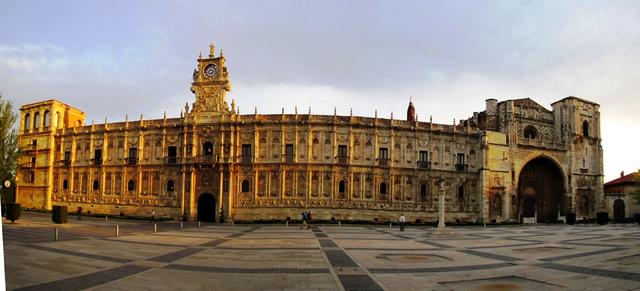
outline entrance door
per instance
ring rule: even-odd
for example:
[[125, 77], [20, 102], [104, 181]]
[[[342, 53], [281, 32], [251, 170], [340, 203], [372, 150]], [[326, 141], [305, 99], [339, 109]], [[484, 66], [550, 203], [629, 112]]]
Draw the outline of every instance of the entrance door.
[[625, 202], [621, 199], [616, 199], [614, 203], [614, 220], [617, 222], [624, 222], [625, 216]]
[[521, 210], [524, 217], [531, 217], [537, 215], [538, 222], [544, 222], [549, 223], [556, 222], [559, 214], [562, 216], [567, 212], [567, 202], [564, 197], [563, 174], [561, 170], [549, 158], [540, 157], [532, 160], [527, 163], [520, 172], [519, 181], [518, 194], [523, 204]]
[[215, 222], [215, 199], [213, 195], [208, 193], [205, 193], [200, 195], [198, 199], [198, 204], [197, 206], [198, 210], [197, 215], [198, 221], [207, 222]]

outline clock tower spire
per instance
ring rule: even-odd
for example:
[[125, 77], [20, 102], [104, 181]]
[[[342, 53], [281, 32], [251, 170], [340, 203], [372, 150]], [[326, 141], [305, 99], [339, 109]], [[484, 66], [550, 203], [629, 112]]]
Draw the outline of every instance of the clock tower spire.
[[209, 53], [208, 58], [199, 57], [197, 67], [193, 73], [193, 80], [191, 90], [195, 95], [196, 99], [191, 112], [201, 115], [213, 116], [231, 114], [226, 101], [226, 94], [231, 88], [224, 56], [220, 55], [215, 57], [215, 47], [212, 42], [209, 46]]

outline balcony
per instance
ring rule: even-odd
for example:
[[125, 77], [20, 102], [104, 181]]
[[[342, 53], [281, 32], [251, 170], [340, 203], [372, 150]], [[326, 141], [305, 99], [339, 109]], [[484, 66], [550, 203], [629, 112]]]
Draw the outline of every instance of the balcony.
[[390, 165], [390, 159], [386, 159], [380, 158], [378, 160], [378, 165], [381, 167], [389, 167]]
[[132, 158], [128, 157], [129, 158], [125, 158], [125, 165], [127, 165], [134, 166], [138, 164], [138, 158], [136, 157]]
[[36, 151], [37, 151], [37, 144], [30, 144], [25, 146], [19, 147], [19, 152], [24, 154], [29, 153]]
[[56, 166], [65, 167], [70, 167], [72, 163], [71, 164], [71, 160], [58, 160], [60, 161], [56, 161]]
[[167, 165], [177, 165], [179, 164], [178, 157], [174, 156], [164, 157], [164, 164]]
[[103, 160], [101, 159], [91, 159], [90, 161], [92, 166], [102, 166], [103, 164]]
[[200, 165], [215, 165], [217, 162], [217, 156], [213, 155], [202, 155], [200, 156], [190, 157], [186, 157], [185, 159], [185, 163], [187, 164]]
[[290, 164], [295, 163], [295, 156], [293, 155], [286, 155], [284, 156], [285, 160], [284, 159], [285, 163]]
[[251, 164], [252, 162], [252, 156], [250, 155], [245, 155], [240, 157], [240, 163], [245, 164]]
[[347, 156], [337, 156], [336, 159], [337, 159], [337, 163], [343, 165], [345, 165], [349, 163], [349, 157]]
[[417, 167], [420, 169], [430, 170], [431, 168], [431, 162], [429, 161], [418, 161], [417, 163]]
[[468, 164], [455, 164], [455, 167], [456, 171], [468, 171]]

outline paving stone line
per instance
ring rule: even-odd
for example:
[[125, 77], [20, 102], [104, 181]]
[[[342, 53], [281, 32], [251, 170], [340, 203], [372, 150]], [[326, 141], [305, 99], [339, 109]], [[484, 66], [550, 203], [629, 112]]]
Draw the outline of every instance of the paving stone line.
[[214, 247], [224, 243], [230, 240], [228, 239], [223, 238], [221, 239], [215, 239], [204, 243], [200, 245], [203, 246], [210, 246]]
[[14, 290], [21, 291], [55, 290], [80, 290], [100, 285], [126, 277], [151, 269], [150, 267], [145, 267], [134, 265], [124, 265], [114, 268], [100, 271], [88, 274], [65, 279], [39, 284], [38, 284], [16, 289]]
[[162, 255], [150, 259], [148, 260], [154, 261], [168, 263], [187, 257], [202, 251], [205, 249], [203, 248], [185, 248], [185, 249], [170, 253]]
[[165, 268], [179, 270], [193, 271], [213, 273], [239, 273], [262, 274], [271, 274], [275, 273], [288, 274], [322, 274], [330, 273], [330, 270], [327, 268], [239, 268], [223, 267], [201, 266], [177, 264], [170, 264], [162, 268]]
[[522, 261], [523, 259], [507, 256], [483, 252], [467, 249], [461, 249], [456, 251], [471, 255], [473, 255], [485, 258], [504, 261], [510, 262], [515, 261]]
[[335, 242], [330, 239], [318, 239], [318, 241], [320, 244], [322, 248], [337, 248], [338, 246]]
[[112, 242], [122, 243], [129, 244], [138, 244], [155, 246], [170, 247], [188, 247], [188, 245], [172, 244], [157, 243], [153, 242], [141, 241], [132, 241], [119, 239], [111, 238], [104, 238], [100, 240], [102, 240]]
[[635, 281], [640, 282], [640, 273], [636, 273], [616, 271], [575, 266], [571, 265], [551, 263], [542, 263], [544, 264], [535, 265], [544, 268], [583, 274], [598, 276], [620, 279]]
[[[384, 290], [369, 274], [335, 274], [343, 287], [346, 291], [357, 290], [369, 290], [373, 291]], [[327, 249], [323, 247], [323, 251], [329, 262], [333, 268], [353, 268], [356, 270], [361, 267], [342, 249]], [[334, 246], [340, 248], [337, 244], [330, 239], [317, 239], [322, 246], [324, 241], [328, 241], [332, 243], [332, 247]], [[314, 234], [322, 233], [322, 230], [313, 227]], [[366, 269], [362, 268], [360, 269], [366, 272]], [[326, 245], [330, 244], [324, 243]]]
[[447, 267], [435, 267], [413, 268], [373, 268], [367, 269], [372, 273], [388, 274], [409, 273], [432, 273], [449, 272], [464, 271], [481, 270], [501, 268], [512, 266], [515, 264], [509, 263], [504, 262], [502, 263], [487, 264], [475, 265], [453, 266]]
[[563, 260], [575, 258], [589, 256], [602, 254], [624, 250], [628, 249], [626, 248], [620, 247], [616, 247], [614, 248], [601, 250], [597, 250], [593, 251], [574, 254], [569, 255], [559, 256], [544, 258], [538, 260], [551, 262]]
[[377, 284], [369, 275], [365, 274], [338, 274], [338, 278], [346, 291], [384, 291], [384, 289]]
[[80, 257], [113, 262], [120, 263], [127, 263], [132, 261], [132, 260], [114, 257], [85, 253], [68, 250], [53, 248], [44, 246], [29, 244], [24, 245], [30, 248], [51, 252]]

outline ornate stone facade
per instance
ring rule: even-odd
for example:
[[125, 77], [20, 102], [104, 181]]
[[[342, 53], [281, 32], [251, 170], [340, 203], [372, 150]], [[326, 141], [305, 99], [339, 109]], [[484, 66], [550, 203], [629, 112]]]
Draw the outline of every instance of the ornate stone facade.
[[[552, 104], [551, 112], [528, 98], [498, 102], [494, 99], [487, 100], [485, 110], [455, 125], [416, 121], [413, 104], [408, 108], [406, 120], [351, 116], [298, 114], [238, 114], [234, 103], [228, 106], [225, 95], [231, 88], [224, 57], [211, 46], [209, 58], [198, 58], [191, 89], [196, 101], [178, 118], [168, 118], [85, 125], [83, 112], [55, 100], [21, 106], [20, 144], [21, 149], [17, 200], [26, 207], [50, 209], [53, 204], [68, 205], [73, 211], [77, 206], [94, 213], [147, 215], [153, 210], [162, 215], [176, 217], [186, 216], [206, 221], [221, 215], [243, 221], [297, 218], [302, 210], [310, 210], [316, 219], [387, 221], [404, 213], [409, 221], [433, 221], [437, 219], [437, 199], [435, 181], [445, 180], [447, 220], [464, 222], [517, 220], [526, 215], [538, 216], [539, 221], [576, 210], [576, 200], [587, 199], [586, 215], [594, 216], [602, 201], [602, 152], [600, 141], [598, 104], [570, 96]], [[527, 164], [546, 174], [539, 177], [526, 169]]]

